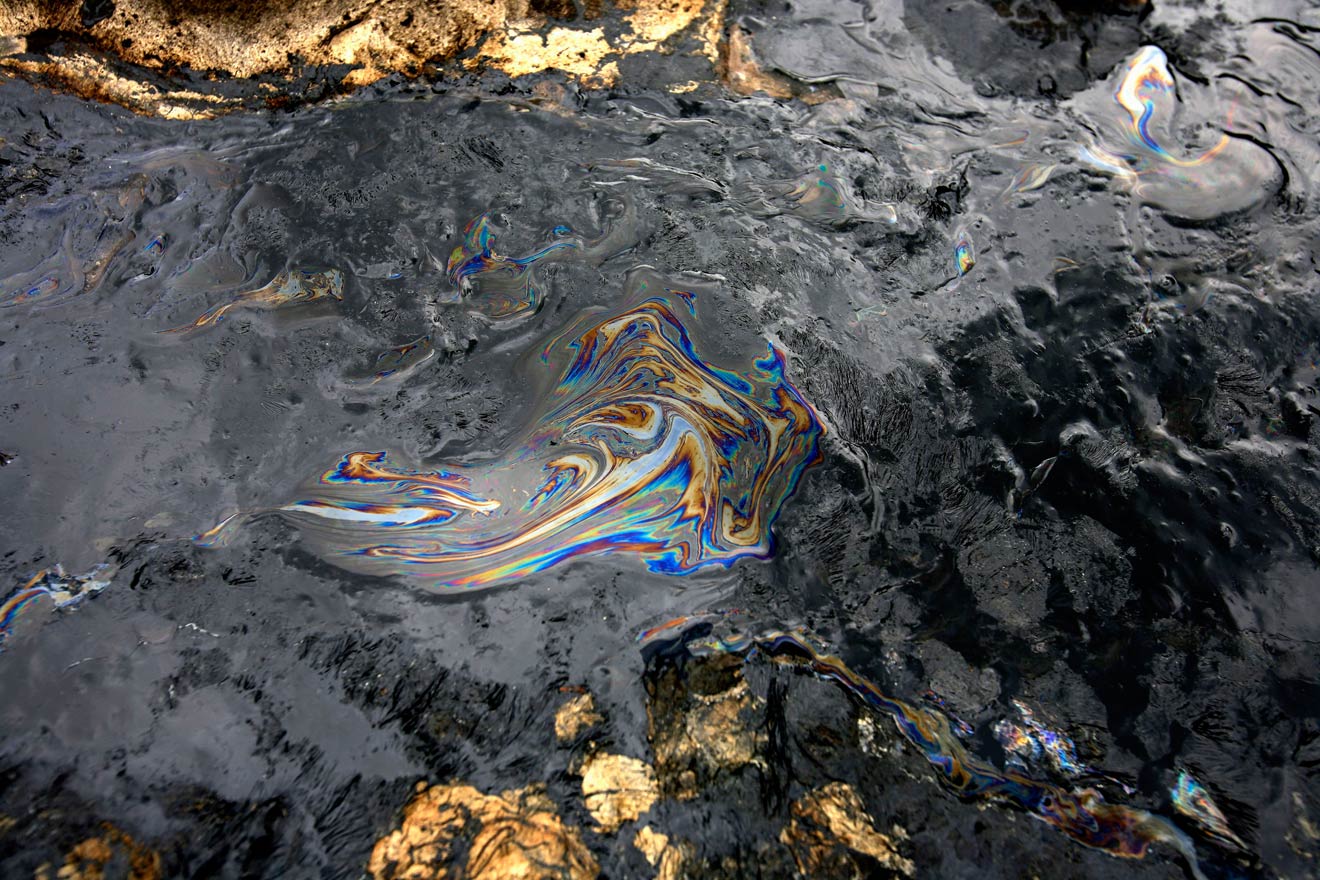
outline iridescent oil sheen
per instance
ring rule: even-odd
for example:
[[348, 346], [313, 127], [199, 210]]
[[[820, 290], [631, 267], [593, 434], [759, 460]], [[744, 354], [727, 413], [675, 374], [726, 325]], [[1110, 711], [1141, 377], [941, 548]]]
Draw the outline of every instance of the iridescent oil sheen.
[[227, 302], [209, 309], [189, 324], [163, 331], [163, 333], [178, 333], [198, 330], [213, 326], [222, 321], [232, 311], [244, 309], [270, 310], [331, 299], [338, 301], [343, 299], [343, 274], [337, 269], [298, 268], [279, 272], [269, 283], [259, 288], [239, 293]]
[[957, 277], [961, 278], [970, 272], [977, 265], [973, 243], [967, 230], [960, 227], [955, 234], [954, 249], [954, 258]]
[[375, 372], [370, 382], [374, 384], [388, 380], [399, 380], [414, 373], [435, 356], [436, 352], [431, 336], [425, 335], [407, 343], [387, 350], [378, 356], [375, 363]]
[[1163, 51], [1153, 46], [1146, 46], [1130, 59], [1114, 92], [1113, 99], [1126, 115], [1120, 118], [1126, 144], [1109, 149], [1097, 145], [1083, 150], [1083, 158], [1096, 167], [1121, 176], [1131, 176], [1166, 167], [1192, 169], [1206, 164], [1228, 144], [1228, 135], [1222, 134], [1215, 145], [1199, 155], [1183, 158], [1171, 152], [1167, 144], [1160, 143], [1167, 137], [1162, 132], [1157, 135], [1157, 125], [1167, 127], [1177, 103], [1176, 88]]
[[1021, 719], [1018, 723], [1005, 719], [995, 725], [994, 732], [1011, 763], [1023, 768], [1042, 761], [1055, 770], [1066, 775], [1077, 775], [1089, 770], [1078, 759], [1074, 742], [1066, 734], [1050, 729], [1036, 720], [1034, 712], [1021, 700], [1012, 700]]
[[545, 284], [538, 275], [539, 265], [569, 259], [596, 264], [633, 245], [637, 234], [636, 209], [631, 200], [615, 200], [608, 205], [615, 211], [607, 219], [605, 232], [591, 240], [560, 223], [551, 231], [555, 239], [521, 258], [501, 255], [495, 248], [496, 238], [488, 213], [477, 216], [464, 228], [462, 241], [451, 253], [446, 266], [447, 276], [472, 313], [496, 323], [508, 323], [536, 314], [545, 300]]
[[482, 214], [472, 220], [465, 229], [462, 243], [453, 250], [448, 260], [446, 270], [450, 281], [471, 300], [475, 300], [475, 311], [495, 320], [512, 319], [535, 312], [542, 302], [543, 294], [533, 270], [536, 263], [558, 252], [577, 248], [577, 243], [570, 241], [554, 242], [524, 257], [506, 257], [494, 251], [495, 237], [491, 229], [488, 215]]
[[1214, 801], [1207, 789], [1186, 770], [1181, 770], [1170, 794], [1174, 807], [1180, 814], [1193, 820], [1212, 838], [1240, 849], [1246, 849], [1245, 842], [1231, 830], [1227, 818]]
[[[691, 334], [697, 297], [638, 272], [625, 306], [608, 312], [590, 311], [551, 341], [532, 365], [557, 377], [517, 444], [486, 462], [422, 472], [394, 466], [382, 452], [351, 452], [307, 489], [305, 496], [276, 509], [298, 524], [304, 536], [338, 565], [373, 574], [414, 576], [439, 589], [476, 589], [501, 585], [572, 559], [609, 554], [636, 555], [652, 570], [676, 575], [772, 553], [771, 524], [803, 473], [818, 458], [823, 426], [813, 409], [786, 377], [785, 355], [772, 345], [738, 372], [707, 362]], [[229, 531], [224, 523], [198, 540], [213, 543]]]
[[107, 587], [114, 572], [109, 565], [101, 565], [82, 575], [68, 575], [60, 565], [40, 571], [5, 600], [0, 606], [0, 647], [12, 631], [19, 616], [42, 599], [49, 599], [55, 608], [64, 608], [74, 605]]
[[[1109, 106], [1119, 110], [1100, 122], [1100, 137], [1079, 149], [1079, 159], [1092, 169], [1114, 176], [1143, 200], [1195, 220], [1249, 207], [1265, 195], [1278, 180], [1277, 165], [1267, 152], [1247, 139], [1232, 137], [1222, 126], [1209, 148], [1183, 152], [1176, 120], [1182, 102], [1164, 51], [1148, 45], [1137, 52], [1119, 73]], [[1026, 191], [1032, 187], [1039, 172], [1029, 168], [1022, 184], [1010, 184], [1010, 190]], [[1231, 106], [1214, 125], [1232, 126]]]

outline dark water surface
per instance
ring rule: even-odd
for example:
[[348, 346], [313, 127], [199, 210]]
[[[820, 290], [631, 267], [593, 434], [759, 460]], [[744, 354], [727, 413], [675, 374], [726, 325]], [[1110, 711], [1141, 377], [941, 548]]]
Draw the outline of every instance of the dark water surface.
[[[192, 123], [149, 120], [5, 81], [0, 88], [0, 576], [7, 580], [0, 659], [0, 874], [27, 877], [108, 821], [159, 851], [166, 876], [359, 876], [418, 781], [461, 780], [487, 793], [541, 784], [608, 877], [652, 876], [631, 835], [597, 827], [578, 790], [581, 756], [601, 750], [657, 761], [663, 795], [643, 821], [688, 844], [688, 876], [791, 876], [798, 868], [780, 831], [802, 792], [845, 781], [921, 876], [1315, 876], [1320, 869], [1320, 383], [1320, 11], [1306, 3], [1160, 4], [1143, 17], [1063, 11], [1051, 4], [816, 3], [735, 8], [768, 69], [835, 90], [817, 105], [733, 96], [712, 83], [680, 95], [635, 84], [610, 92], [397, 83], [334, 105]], [[739, 657], [754, 755], [671, 785], [656, 743], [665, 681]], [[590, 737], [556, 743], [553, 718], [569, 694], [586, 691], [603, 719]], [[858, 875], [907, 873], [865, 856]]]

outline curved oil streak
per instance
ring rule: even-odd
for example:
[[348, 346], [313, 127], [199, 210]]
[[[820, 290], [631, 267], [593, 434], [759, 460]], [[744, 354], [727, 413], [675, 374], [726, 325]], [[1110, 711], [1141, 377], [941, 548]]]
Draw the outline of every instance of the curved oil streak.
[[1205, 163], [1224, 148], [1230, 140], [1224, 133], [1216, 145], [1195, 158], [1185, 160], [1173, 155], [1158, 142], [1152, 129], [1151, 122], [1158, 108], [1167, 113], [1172, 102], [1176, 101], [1175, 83], [1169, 70], [1165, 53], [1157, 47], [1145, 46], [1129, 61], [1124, 75], [1115, 91], [1114, 99], [1129, 115], [1132, 124], [1128, 130], [1134, 140], [1173, 164], [1183, 167], [1194, 167]]
[[869, 202], [857, 194], [844, 176], [823, 163], [794, 178], [747, 181], [734, 198], [749, 212], [764, 217], [791, 215], [822, 227], [836, 229], [857, 222], [878, 223], [887, 228], [898, 228], [899, 218], [896, 204], [884, 202]]
[[[1085, 165], [1123, 181], [1139, 198], [1190, 219], [1206, 219], [1253, 206], [1279, 184], [1278, 164], [1267, 151], [1222, 129], [1218, 139], [1210, 148], [1191, 156], [1178, 155], [1173, 144], [1175, 119], [1181, 102], [1165, 53], [1155, 46], [1145, 46], [1128, 61], [1112, 93], [1110, 106], [1122, 111], [1106, 124], [1100, 140], [1078, 147], [1078, 156]], [[1032, 172], [1019, 184], [1010, 184], [1010, 190], [1027, 191], [1036, 175]], [[1232, 110], [1226, 114], [1225, 125], [1232, 126]]]
[[617, 214], [610, 218], [605, 232], [597, 239], [588, 241], [565, 225], [556, 226], [553, 232], [559, 239], [524, 257], [506, 257], [494, 250], [496, 237], [490, 226], [489, 214], [484, 213], [471, 220], [464, 230], [462, 242], [452, 251], [446, 265], [448, 279], [468, 301], [472, 312], [497, 322], [516, 320], [533, 314], [541, 308], [545, 293], [535, 273], [538, 264], [557, 261], [573, 256], [596, 265], [635, 243], [637, 222], [635, 206], [631, 200], [619, 200]]
[[164, 333], [178, 333], [199, 330], [220, 323], [230, 311], [244, 309], [270, 310], [329, 299], [343, 301], [343, 274], [337, 269], [301, 268], [281, 271], [267, 284], [259, 288], [239, 293], [231, 300], [208, 310], [189, 324], [157, 332]]
[[541, 307], [542, 294], [531, 269], [536, 263], [557, 252], [578, 247], [571, 241], [555, 242], [525, 257], [513, 258], [502, 256], [494, 250], [495, 235], [491, 231], [487, 213], [472, 219], [464, 230], [463, 242], [452, 251], [447, 263], [446, 270], [449, 280], [465, 294], [479, 297], [477, 311], [495, 320], [514, 318], [533, 313]]
[[67, 575], [60, 564], [39, 572], [0, 604], [0, 647], [12, 630], [19, 616], [28, 608], [42, 598], [49, 598], [56, 608], [69, 607], [109, 586], [114, 570], [107, 564], [103, 564], [82, 575]]
[[1070, 776], [1093, 772], [1078, 760], [1075, 744], [1072, 739], [1062, 732], [1053, 730], [1036, 720], [1034, 712], [1022, 700], [1013, 699], [1013, 704], [1019, 715], [1020, 723], [1015, 723], [1007, 719], [1002, 720], [993, 727], [995, 735], [1011, 762], [1022, 768], [1043, 760], [1059, 772]]
[[1171, 793], [1171, 797], [1175, 810], [1199, 824], [1204, 831], [1213, 838], [1241, 849], [1246, 849], [1245, 843], [1231, 830], [1227, 818], [1215, 803], [1208, 790], [1186, 770], [1181, 770]]
[[970, 236], [964, 227], [960, 227], [955, 234], [954, 251], [955, 267], [959, 278], [970, 272], [976, 264], [975, 250]]
[[[811, 407], [785, 377], [785, 357], [772, 346], [744, 376], [704, 362], [679, 315], [693, 306], [689, 292], [666, 290], [608, 316], [590, 315], [574, 332], [556, 337], [542, 357], [559, 375], [520, 444], [489, 463], [426, 474], [389, 468], [384, 453], [352, 452], [308, 489], [308, 496], [276, 509], [301, 524], [304, 535], [339, 564], [369, 573], [416, 575], [439, 587], [475, 589], [495, 586], [577, 557], [617, 553], [639, 555], [653, 571], [678, 574], [772, 553], [770, 526], [807, 467], [818, 460], [823, 425]], [[229, 521], [198, 538], [203, 545], [223, 541]]]
[[416, 372], [437, 354], [431, 335], [427, 334], [402, 345], [389, 349], [377, 356], [374, 366], [375, 371], [368, 384], [374, 385], [388, 380], [399, 381]]
[[1138, 176], [1151, 170], [1161, 170], [1167, 168], [1194, 169], [1207, 164], [1229, 144], [1231, 138], [1224, 132], [1213, 147], [1194, 157], [1184, 159], [1170, 152], [1156, 135], [1155, 126], [1161, 124], [1167, 127], [1171, 122], [1177, 103], [1175, 83], [1168, 67], [1166, 54], [1155, 46], [1145, 46], [1129, 61], [1112, 97], [1128, 116], [1120, 127], [1126, 143], [1108, 149], [1098, 146], [1081, 149], [1082, 158], [1098, 169], [1121, 176]]

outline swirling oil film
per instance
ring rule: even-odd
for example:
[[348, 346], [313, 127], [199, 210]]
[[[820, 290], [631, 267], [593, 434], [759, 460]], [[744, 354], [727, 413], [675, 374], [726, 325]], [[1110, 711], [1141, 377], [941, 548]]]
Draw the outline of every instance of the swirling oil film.
[[0, 797], [0, 877], [292, 877], [451, 878], [1312, 877], [1320, 864], [1320, 468], [1320, 15], [1304, 0], [1207, 5], [1186, 0], [871, 0], [471, 3], [172, 4], [12, 0], [0, 8]]
[[[656, 287], [656, 295], [641, 299], [653, 282], [635, 281], [634, 305], [614, 314], [593, 314], [550, 344], [537, 366], [558, 373], [545, 402], [515, 448], [484, 463], [425, 473], [395, 470], [382, 452], [349, 452], [302, 497], [277, 509], [302, 524], [339, 564], [373, 573], [413, 575], [440, 589], [496, 586], [580, 556], [611, 553], [637, 554], [654, 571], [683, 575], [704, 566], [771, 554], [771, 524], [805, 469], [818, 460], [822, 427], [810, 406], [786, 379], [784, 354], [772, 346], [741, 375], [703, 362], [681, 316], [697, 317], [695, 295]], [[218, 541], [245, 516], [237, 514], [198, 539], [203, 545]]]

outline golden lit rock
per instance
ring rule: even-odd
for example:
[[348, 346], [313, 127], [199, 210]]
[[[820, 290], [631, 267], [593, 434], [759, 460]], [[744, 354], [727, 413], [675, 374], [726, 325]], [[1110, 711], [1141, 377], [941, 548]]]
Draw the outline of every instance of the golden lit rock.
[[86, 98], [117, 104], [139, 113], [177, 120], [208, 119], [239, 105], [237, 101], [184, 89], [163, 91], [154, 86], [117, 74], [105, 62], [86, 54], [70, 54], [55, 60], [34, 60], [15, 58], [0, 58], [0, 69], [23, 74], [34, 81], [53, 86]]
[[741, 658], [723, 656], [708, 659], [692, 665], [686, 670], [671, 669], [647, 683], [651, 698], [648, 703], [649, 738], [655, 757], [656, 772], [666, 793], [681, 799], [693, 798], [712, 776], [747, 765], [757, 759], [758, 735], [747, 723], [755, 702], [743, 677]]
[[144, 845], [111, 824], [107, 823], [102, 826], [102, 834], [88, 838], [76, 845], [66, 856], [63, 864], [52, 876], [49, 865], [41, 865], [35, 874], [38, 880], [99, 880], [105, 880], [106, 876], [124, 877], [128, 880], [159, 880], [162, 876], [162, 859], [159, 853]]
[[684, 864], [692, 856], [692, 845], [685, 843], [675, 843], [666, 835], [655, 831], [649, 826], [643, 826], [634, 837], [633, 844], [643, 855], [651, 865], [657, 869], [656, 880], [677, 880], [682, 877]]
[[603, 28], [584, 30], [557, 27], [543, 33], [511, 31], [494, 35], [483, 45], [479, 57], [466, 62], [469, 68], [494, 67], [513, 77], [554, 70], [585, 78], [597, 78], [603, 86], [617, 83], [618, 72], [616, 62], [602, 63], [611, 50]]
[[576, 829], [564, 824], [555, 807], [538, 785], [490, 796], [464, 784], [421, 786], [404, 810], [400, 828], [377, 840], [367, 867], [374, 880], [438, 880], [442, 878], [465, 878], [469, 880], [548, 880], [552, 878], [583, 880], [596, 877], [599, 869]]
[[[625, 18], [633, 34], [622, 39], [631, 41], [628, 46], [629, 51], [648, 51], [660, 48], [660, 44], [679, 34], [696, 23], [711, 20], [723, 21], [724, 3], [720, 0], [619, 0], [619, 8], [632, 11]], [[703, 30], [699, 30], [698, 37], [705, 45], [703, 49], [713, 61], [717, 55], [716, 50]]]
[[558, 709], [555, 716], [555, 731], [557, 739], [562, 743], [570, 743], [584, 730], [590, 729], [602, 721], [601, 716], [595, 712], [594, 698], [589, 693], [577, 694]]
[[[304, 68], [341, 66], [341, 89], [357, 88], [395, 72], [416, 76], [471, 49], [476, 54], [462, 63], [468, 70], [496, 69], [515, 77], [553, 70], [574, 77], [587, 87], [609, 87], [619, 80], [618, 60], [629, 53], [673, 51], [689, 36], [697, 42], [696, 51], [715, 63], [723, 36], [726, 0], [618, 0], [621, 27], [581, 26], [603, 16], [604, 6], [595, 0], [585, 3], [576, 24], [552, 23], [552, 19], [578, 19], [578, 7], [568, 1], [555, 8], [522, 0], [452, 0], [428, 5], [408, 0], [315, 0], [297, 5], [256, 3], [196, 6], [175, 0], [117, 0], [105, 17], [88, 25], [82, 20], [78, 4], [47, 0], [10, 0], [0, 6], [0, 68], [86, 97], [118, 103], [135, 111], [172, 118], [202, 118], [240, 105], [240, 101], [182, 89], [164, 92], [115, 71], [109, 59], [120, 60], [170, 76], [185, 68], [216, 78], [287, 77], [293, 95], [297, 73]], [[59, 57], [23, 56], [29, 45], [27, 35], [44, 32], [67, 34], [72, 48]]]
[[[915, 867], [910, 860], [900, 855], [893, 838], [876, 830], [859, 797], [850, 785], [840, 782], [832, 782], [803, 796], [791, 805], [791, 820], [780, 835], [780, 840], [790, 848], [799, 871], [808, 876], [848, 877], [860, 878], [868, 874], [857, 861], [854, 854], [866, 855], [893, 873], [911, 877], [915, 875]], [[901, 829], [894, 829], [894, 836], [902, 837]]]
[[775, 98], [790, 98], [793, 94], [791, 81], [780, 75], [762, 70], [754, 54], [750, 38], [738, 25], [730, 27], [726, 46], [722, 73], [724, 81], [730, 90], [742, 95], [750, 95], [760, 92]]
[[624, 55], [666, 50], [668, 41], [690, 32], [700, 45], [699, 51], [713, 62], [718, 56], [718, 45], [722, 34], [726, 0], [619, 0], [618, 7], [627, 12], [624, 21], [626, 28], [615, 39], [608, 38], [604, 28], [585, 29], [562, 26], [538, 31], [539, 21], [511, 21], [505, 31], [493, 34], [481, 45], [476, 57], [464, 63], [470, 69], [493, 67], [513, 77], [548, 71], [558, 71], [580, 78], [587, 86], [606, 87], [617, 83], [619, 74], [617, 60]]
[[356, 64], [380, 70], [406, 70], [432, 58], [447, 58], [474, 46], [486, 34], [528, 14], [525, 0], [482, 0], [478, 2], [417, 3], [412, 0], [310, 0], [300, 4], [246, 3], [196, 5], [176, 0], [117, 0], [108, 16], [87, 28], [82, 24], [78, 4], [51, 0], [8, 0], [0, 10], [0, 33], [20, 35], [47, 28], [77, 35], [90, 46], [134, 64], [158, 70], [187, 66], [199, 71], [222, 71], [238, 78], [289, 71], [292, 55], [309, 65]]
[[620, 755], [599, 753], [587, 758], [582, 767], [582, 790], [587, 808], [603, 833], [613, 833], [620, 825], [634, 820], [651, 808], [660, 795], [654, 772], [648, 764], [638, 759]]

